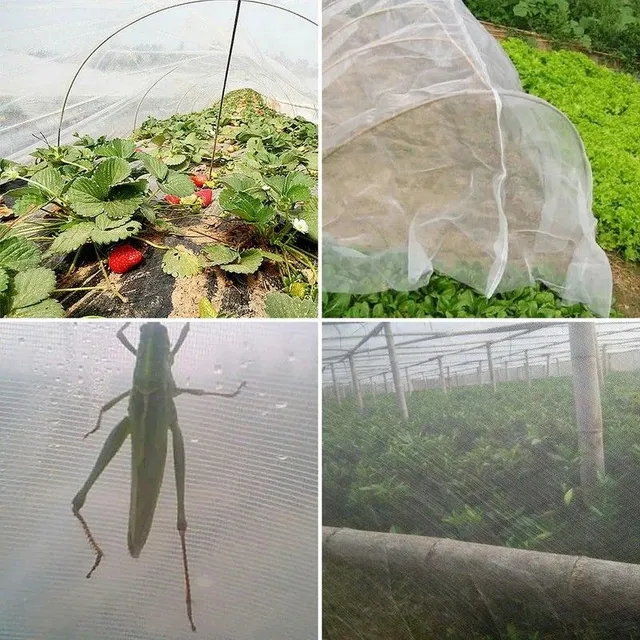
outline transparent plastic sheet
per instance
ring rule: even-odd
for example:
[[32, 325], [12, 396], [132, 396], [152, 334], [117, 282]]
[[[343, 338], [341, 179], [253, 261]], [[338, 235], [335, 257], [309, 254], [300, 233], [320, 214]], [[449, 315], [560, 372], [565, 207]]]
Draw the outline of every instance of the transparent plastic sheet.
[[[71, 142], [74, 133], [111, 136], [128, 135], [150, 115], [160, 118], [203, 109], [220, 99], [236, 6], [235, 0], [153, 0], [143, 3], [124, 0], [108, 3], [74, 0], [53, 3], [34, 0], [8, 0], [1, 9], [3, 66], [0, 72], [0, 156], [20, 161], [43, 142], [36, 135], [55, 145], [63, 103], [70, 87], [62, 122], [61, 143]], [[300, 0], [243, 0], [226, 91], [250, 87], [276, 103], [278, 109], [290, 115], [317, 121], [317, 6]]]
[[542, 281], [569, 302], [583, 302], [598, 315], [609, 316], [613, 280], [607, 257], [595, 240], [596, 222], [591, 210], [591, 170], [579, 135], [568, 119], [549, 104], [523, 92], [516, 71], [504, 51], [458, 0], [325, 0], [323, 10], [323, 179], [324, 287], [330, 291], [366, 293], [387, 289], [412, 290], [427, 283], [434, 268], [489, 295]]
[[636, 322], [441, 322], [323, 324], [323, 638], [346, 640], [365, 638], [480, 640], [518, 639], [599, 640], [637, 637], [640, 632], [640, 381], [640, 323]]
[[[24, 322], [0, 326], [0, 636], [3, 640], [96, 638], [150, 640], [203, 637], [218, 640], [310, 638], [317, 637], [317, 326], [313, 323], [193, 323], [172, 369], [177, 385], [229, 393], [244, 379], [248, 385], [234, 398], [179, 396], [175, 402], [186, 451], [186, 537], [196, 634], [192, 633], [187, 621], [180, 541], [176, 526], [176, 491], [170, 442], [164, 480], [149, 538], [139, 558], [131, 558], [127, 549], [130, 479], [130, 444], [127, 440], [91, 490], [81, 511], [106, 556], [88, 581], [85, 577], [95, 556], [71, 508], [71, 500], [87, 478], [109, 433], [128, 411], [126, 399], [104, 414], [101, 430], [82, 439], [95, 424], [100, 406], [130, 387], [135, 359], [115, 337], [122, 322]], [[184, 322], [164, 322], [174, 345]], [[135, 347], [138, 343], [140, 322], [133, 322], [125, 333]]]

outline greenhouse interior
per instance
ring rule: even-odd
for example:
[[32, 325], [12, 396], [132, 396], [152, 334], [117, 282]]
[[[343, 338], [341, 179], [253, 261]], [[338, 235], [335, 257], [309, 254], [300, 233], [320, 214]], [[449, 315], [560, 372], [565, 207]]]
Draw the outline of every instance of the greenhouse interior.
[[631, 321], [511, 322], [473, 320], [399, 323], [326, 323], [323, 328], [323, 638], [343, 638], [566, 639], [636, 638], [640, 631], [640, 414], [640, 323]]

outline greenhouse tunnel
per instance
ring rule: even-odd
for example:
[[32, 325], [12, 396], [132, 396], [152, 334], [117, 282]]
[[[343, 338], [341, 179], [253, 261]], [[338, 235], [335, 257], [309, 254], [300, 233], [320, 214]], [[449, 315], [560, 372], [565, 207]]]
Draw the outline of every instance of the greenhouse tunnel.
[[[162, 118], [203, 109], [220, 100], [237, 4], [236, 0], [192, 0], [185, 2], [152, 1], [143, 3], [122, 0], [97, 7], [96, 3], [68, 1], [49, 4], [33, 0], [26, 2], [10, 2], [2, 11], [4, 35], [2, 45], [4, 62], [0, 77], [0, 157], [24, 161], [33, 150], [45, 142], [56, 145], [59, 128], [63, 145], [73, 141], [73, 134], [114, 137], [128, 135], [149, 116]], [[273, 102], [275, 108], [287, 114], [317, 121], [317, 6], [307, 2], [242, 0], [226, 90], [251, 88]]]
[[461, 0], [326, 0], [323, 9], [323, 181], [324, 286], [328, 291], [364, 294], [393, 289], [404, 291], [426, 286], [434, 269], [489, 296], [542, 282], [567, 302], [583, 302], [598, 316], [609, 316], [613, 278], [607, 257], [595, 240], [596, 221], [592, 212], [592, 176], [584, 146], [572, 122], [549, 104], [524, 92], [517, 72], [506, 53], [467, 9]]

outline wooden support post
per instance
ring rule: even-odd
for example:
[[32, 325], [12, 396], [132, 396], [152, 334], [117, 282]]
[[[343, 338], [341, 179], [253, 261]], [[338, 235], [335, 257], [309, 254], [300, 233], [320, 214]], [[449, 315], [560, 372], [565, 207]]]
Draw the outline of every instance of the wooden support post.
[[591, 322], [570, 323], [569, 330], [574, 398], [578, 430], [579, 451], [581, 455], [580, 474], [583, 494], [587, 503], [593, 498], [599, 487], [598, 475], [604, 472], [603, 428], [601, 402], [597, 363], [597, 350], [595, 324]]
[[393, 334], [389, 323], [384, 323], [384, 329], [387, 345], [393, 379], [399, 407], [402, 415], [405, 421], [408, 421], [409, 417], [406, 401], [401, 381], [398, 367]]
[[497, 390], [497, 386], [493, 363], [491, 347], [491, 343], [487, 342], [486, 346], [488, 361], [488, 365], [491, 383], [495, 392]]
[[443, 365], [442, 358], [440, 355], [438, 358], [439, 372], [441, 388], [446, 395], [447, 391], [447, 386], [444, 374], [444, 370]]
[[356, 372], [355, 367], [354, 360], [352, 354], [349, 357], [349, 363], [351, 372], [352, 380], [353, 387], [356, 400], [360, 413], [364, 413], [364, 404], [362, 394]]

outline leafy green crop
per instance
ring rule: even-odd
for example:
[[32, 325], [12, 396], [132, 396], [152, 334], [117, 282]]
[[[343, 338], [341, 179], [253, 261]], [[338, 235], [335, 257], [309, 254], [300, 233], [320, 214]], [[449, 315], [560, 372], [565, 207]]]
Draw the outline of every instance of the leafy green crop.
[[[517, 317], [547, 318], [560, 317], [595, 317], [583, 304], [565, 305], [557, 295], [540, 284], [513, 290], [488, 299], [471, 288], [451, 278], [434, 272], [427, 286], [411, 292], [401, 292], [392, 290], [371, 294], [352, 294], [323, 292], [323, 316], [328, 317], [375, 318], [478, 317], [498, 318]], [[617, 312], [612, 311], [612, 316], [618, 316]]]
[[585, 55], [569, 51], [548, 52], [537, 50], [516, 39], [509, 39], [502, 44], [518, 70], [524, 89], [528, 92], [544, 99], [566, 114], [576, 127], [584, 143], [591, 164], [593, 176], [593, 211], [598, 220], [597, 238], [600, 245], [607, 250], [618, 251], [628, 260], [640, 260], [640, 135], [640, 83], [631, 75], [615, 72], [594, 63]]

